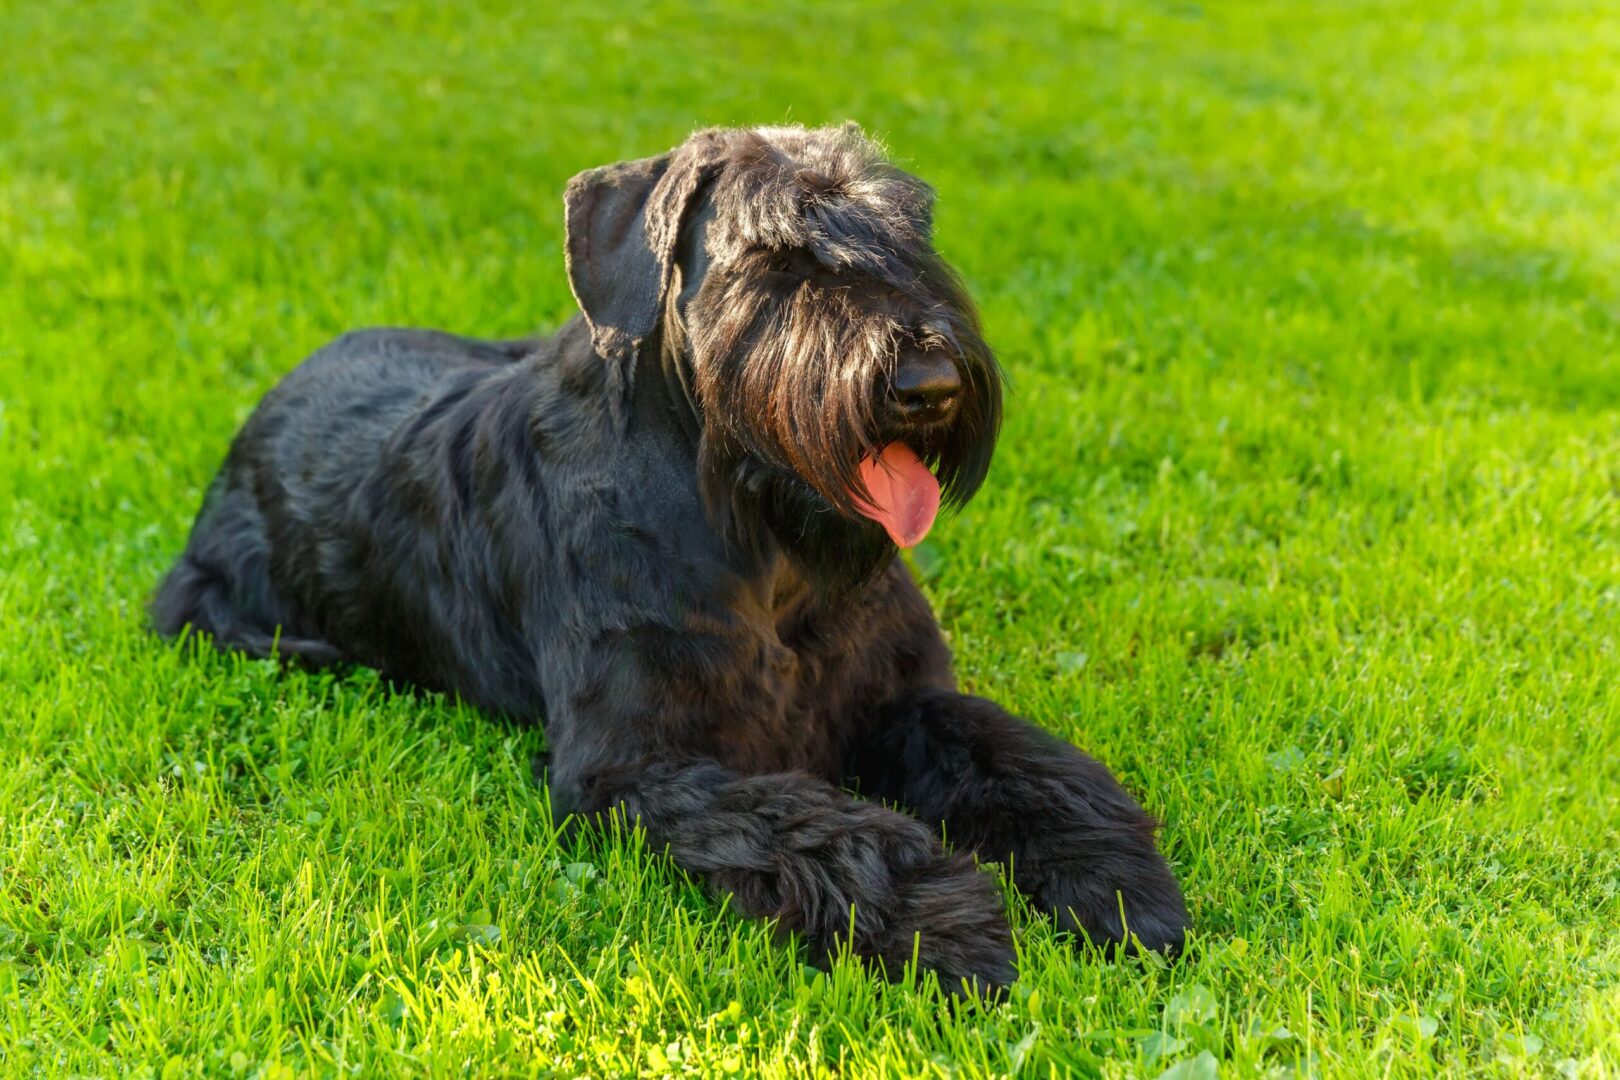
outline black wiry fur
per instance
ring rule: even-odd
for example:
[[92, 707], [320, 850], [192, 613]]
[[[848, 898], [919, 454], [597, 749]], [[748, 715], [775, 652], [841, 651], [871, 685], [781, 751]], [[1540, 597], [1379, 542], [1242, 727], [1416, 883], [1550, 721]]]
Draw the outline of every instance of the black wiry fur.
[[[1003, 984], [1015, 976], [1012, 938], [993, 885], [967, 855], [1011, 860], [1017, 885], [1063, 924], [1100, 942], [1178, 948], [1187, 918], [1176, 883], [1153, 845], [1153, 823], [1096, 761], [989, 702], [958, 694], [936, 622], [882, 529], [856, 512], [861, 458], [900, 439], [932, 465], [949, 502], [964, 502], [984, 480], [1000, 419], [999, 375], [967, 295], [930, 244], [931, 191], [887, 162], [857, 128], [702, 131], [672, 153], [580, 174], [566, 196], [569, 276], [584, 313], [547, 339], [491, 344], [428, 331], [375, 330], [349, 334], [310, 357], [267, 396], [235, 440], [180, 559], [152, 601], [155, 628], [171, 636], [189, 625], [226, 647], [320, 665], [349, 660], [547, 727], [553, 809], [590, 818], [617, 807], [635, 816], [679, 864], [734, 895], [737, 908], [799, 932], [819, 956], [846, 944], [895, 975], [914, 953], [950, 986]], [[896, 374], [918, 358], [948, 357], [962, 389], [948, 416], [926, 424], [895, 421]], [[847, 788], [908, 808], [915, 817], [848, 794]], [[940, 821], [958, 851], [941, 847]]]

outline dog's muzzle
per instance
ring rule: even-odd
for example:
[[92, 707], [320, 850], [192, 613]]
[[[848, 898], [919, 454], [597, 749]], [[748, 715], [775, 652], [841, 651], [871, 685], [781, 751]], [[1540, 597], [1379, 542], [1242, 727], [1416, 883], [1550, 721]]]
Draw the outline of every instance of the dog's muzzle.
[[962, 378], [954, 361], [945, 353], [916, 351], [903, 356], [892, 377], [884, 405], [891, 441], [861, 463], [859, 475], [871, 499], [855, 499], [858, 512], [882, 525], [897, 547], [915, 547], [931, 529], [940, 508], [941, 492], [938, 481], [917, 452], [927, 444], [931, 434], [944, 427], [956, 414], [962, 391]]

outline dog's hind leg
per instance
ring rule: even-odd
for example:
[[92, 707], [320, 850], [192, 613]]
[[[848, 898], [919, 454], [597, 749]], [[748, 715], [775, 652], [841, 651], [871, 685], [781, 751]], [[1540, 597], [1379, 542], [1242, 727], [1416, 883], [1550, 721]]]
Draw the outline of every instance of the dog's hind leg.
[[1015, 884], [1040, 908], [1052, 914], [1063, 928], [1084, 933], [1095, 943], [1111, 949], [1121, 943], [1174, 953], [1183, 943], [1188, 916], [1178, 884], [1154, 843], [1155, 822], [1122, 788], [1106, 768], [1076, 748], [984, 699], [929, 689], [894, 704], [848, 756], [845, 778], [864, 795], [898, 802], [929, 822], [944, 822], [948, 840], [987, 859], [1010, 859]]
[[154, 631], [165, 636], [177, 636], [187, 628], [209, 635], [215, 647], [264, 658], [273, 656], [311, 668], [323, 667], [346, 659], [340, 650], [318, 638], [290, 631], [287, 608], [276, 596], [267, 576], [267, 547], [258, 511], [243, 492], [215, 490], [210, 496], [180, 559], [160, 584], [148, 609]]
[[780, 927], [803, 935], [815, 958], [836, 953], [845, 943], [856, 956], [879, 960], [888, 978], [896, 979], [911, 959], [938, 973], [945, 990], [961, 993], [965, 979], [982, 990], [1008, 983], [1017, 975], [1010, 931], [995, 883], [965, 856], [946, 855], [933, 831], [908, 816], [853, 798], [829, 784], [800, 773], [744, 776], [709, 761], [683, 764], [660, 762], [597, 770], [580, 785], [552, 782], [554, 813], [572, 809], [589, 818], [616, 809], [644, 825], [653, 844], [667, 849], [677, 865], [731, 894], [734, 906], [748, 916], [776, 919]]

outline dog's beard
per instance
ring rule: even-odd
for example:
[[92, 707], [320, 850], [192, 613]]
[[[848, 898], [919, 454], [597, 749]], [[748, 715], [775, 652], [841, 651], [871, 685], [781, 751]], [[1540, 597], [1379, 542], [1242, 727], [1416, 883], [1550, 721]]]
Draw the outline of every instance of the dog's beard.
[[[857, 289], [833, 279], [831, 286], [796, 273], [776, 270], [763, 258], [737, 272], [713, 271], [685, 320], [697, 402], [704, 416], [700, 460], [705, 495], [733, 536], [757, 548], [762, 525], [818, 580], [827, 585], [860, 583], [888, 561], [896, 543], [918, 539], [932, 519], [916, 464], [894, 444], [903, 443], [937, 481], [936, 501], [954, 509], [967, 501], [985, 478], [999, 421], [1000, 393], [996, 364], [981, 339], [967, 298], [941, 261], [928, 266], [933, 295], [916, 304], [924, 331], [906, 330], [893, 317], [859, 304]], [[896, 429], [884, 416], [891, 377], [902, 345], [951, 350], [962, 376], [963, 390], [953, 419], [934, 428]], [[872, 466], [880, 460], [900, 475], [878, 476]]]
[[705, 496], [729, 537], [747, 557], [763, 558], [776, 546], [787, 553], [820, 593], [833, 596], [862, 585], [891, 560], [896, 549], [881, 526], [867, 519], [844, 515], [805, 482], [746, 454], [733, 455], [706, 441], [703, 464]]

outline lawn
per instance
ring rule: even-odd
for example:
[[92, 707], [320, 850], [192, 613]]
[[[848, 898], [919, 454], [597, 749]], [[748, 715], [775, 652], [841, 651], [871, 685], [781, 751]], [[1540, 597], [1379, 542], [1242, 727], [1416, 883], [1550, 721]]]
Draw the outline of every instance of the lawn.
[[[1620, 1063], [1620, 11], [1579, 0], [1508, 3], [688, 4], [181, 3], [0, 3], [0, 1065], [6, 1073], [264, 1077], [359, 1074], [866, 1076], [1615, 1075]], [[1093, 750], [1159, 815], [1197, 927], [1184, 961], [1107, 963], [1015, 907], [1023, 978], [1003, 1002], [945, 1010], [934, 987], [883, 986], [847, 963], [824, 975], [627, 835], [597, 846], [558, 841], [528, 763], [544, 739], [444, 699], [396, 695], [368, 673], [310, 675], [174, 648], [143, 632], [142, 602], [175, 553], [231, 434], [261, 393], [308, 351], [352, 326], [417, 323], [495, 337], [555, 326], [574, 310], [561, 261], [561, 186], [578, 169], [662, 150], [702, 124], [858, 119], [939, 190], [938, 241], [972, 286], [1013, 387], [1005, 435], [986, 491], [911, 557], [952, 639], [964, 683]]]

